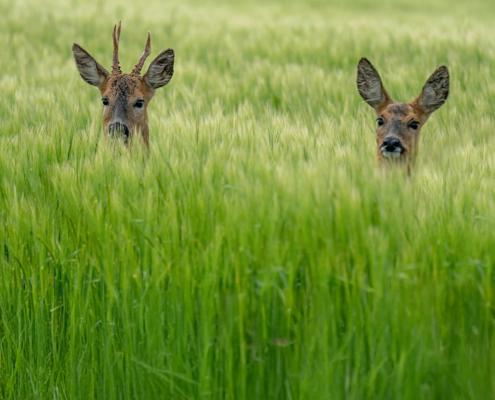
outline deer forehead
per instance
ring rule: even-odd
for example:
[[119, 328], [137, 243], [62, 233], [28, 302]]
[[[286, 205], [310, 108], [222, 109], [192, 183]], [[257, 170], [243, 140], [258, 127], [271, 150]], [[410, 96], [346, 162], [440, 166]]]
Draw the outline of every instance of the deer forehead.
[[412, 119], [418, 119], [420, 116], [417, 110], [411, 104], [407, 103], [394, 103], [387, 106], [382, 110], [381, 114], [388, 120], [400, 121], [407, 122]]
[[129, 74], [122, 74], [115, 76], [110, 76], [108, 80], [102, 89], [102, 94], [106, 96], [123, 98], [124, 99], [133, 99], [138, 97], [149, 98], [149, 92], [143, 83], [140, 77]]

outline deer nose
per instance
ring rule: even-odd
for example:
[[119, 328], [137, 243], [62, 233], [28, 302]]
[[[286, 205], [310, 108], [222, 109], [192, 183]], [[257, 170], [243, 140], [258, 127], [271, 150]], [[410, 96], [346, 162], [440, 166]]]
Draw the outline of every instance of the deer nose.
[[130, 132], [128, 128], [125, 124], [118, 122], [114, 122], [116, 123], [111, 123], [108, 128], [109, 135], [112, 137], [122, 137], [125, 141], [130, 136]]
[[399, 139], [391, 137], [387, 137], [389, 138], [385, 138], [380, 147], [385, 150], [391, 152], [392, 152], [396, 149], [401, 147], [401, 144]]

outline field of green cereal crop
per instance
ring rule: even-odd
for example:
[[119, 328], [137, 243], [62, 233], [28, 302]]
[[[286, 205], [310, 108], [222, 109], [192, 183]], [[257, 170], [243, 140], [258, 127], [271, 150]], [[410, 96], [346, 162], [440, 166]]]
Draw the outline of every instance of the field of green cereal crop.
[[[495, 28], [495, 2], [488, 0], [281, 1], [150, 1], [0, 0], [0, 399], [291, 399], [411, 399], [490, 399], [495, 397]], [[112, 62], [112, 27], [121, 19], [120, 59], [123, 70], [129, 73], [143, 51], [147, 29], [152, 33], [152, 53], [143, 70], [158, 53], [171, 46], [176, 52], [175, 74], [169, 85], [159, 90], [148, 108], [150, 120], [150, 152], [112, 148], [103, 137], [100, 92], [80, 80], [70, 47], [76, 41], [109, 70]], [[412, 102], [433, 70], [444, 63], [451, 71], [451, 92], [447, 103], [432, 116], [423, 130], [417, 167], [409, 180], [401, 172], [379, 173], [375, 165], [375, 116], [356, 90], [356, 65], [363, 55], [374, 63], [393, 99]]]

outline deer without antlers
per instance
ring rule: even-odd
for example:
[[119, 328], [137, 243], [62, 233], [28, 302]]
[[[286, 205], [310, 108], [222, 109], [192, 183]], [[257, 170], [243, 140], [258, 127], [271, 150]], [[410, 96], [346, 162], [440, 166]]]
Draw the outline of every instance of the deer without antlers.
[[94, 59], [91, 55], [75, 43], [72, 48], [78, 70], [83, 80], [99, 89], [102, 97], [103, 109], [103, 131], [113, 138], [120, 138], [127, 144], [134, 135], [141, 136], [146, 146], [149, 147], [149, 132], [147, 110], [147, 106], [155, 94], [155, 90], [167, 84], [173, 76], [174, 56], [174, 51], [170, 49], [165, 50], [153, 60], [144, 76], [139, 75], [146, 59], [151, 54], [151, 35], [149, 31], [145, 49], [138, 62], [130, 74], [123, 73], [120, 66], [118, 53], [121, 27], [120, 21], [118, 27], [114, 25], [113, 36], [113, 57], [112, 72], [110, 73]]
[[417, 155], [419, 145], [420, 131], [432, 113], [442, 106], [447, 99], [449, 92], [449, 73], [446, 66], [439, 67], [430, 77], [425, 84], [421, 93], [417, 99], [410, 103], [399, 103], [392, 100], [382, 83], [380, 76], [373, 66], [366, 58], [362, 58], [358, 63], [357, 85], [360, 95], [375, 111], [377, 118], [377, 160], [379, 167], [385, 163], [396, 162], [400, 165], [406, 166], [409, 173]]

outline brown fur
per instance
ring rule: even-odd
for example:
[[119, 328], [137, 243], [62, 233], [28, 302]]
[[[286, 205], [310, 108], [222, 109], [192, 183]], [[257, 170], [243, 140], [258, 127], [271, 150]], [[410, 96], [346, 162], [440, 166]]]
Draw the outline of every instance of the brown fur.
[[[377, 113], [377, 117], [383, 118], [384, 122], [384, 126], [377, 126], [377, 137], [376, 141], [377, 145], [377, 164], [381, 167], [385, 163], [394, 162], [401, 165], [405, 165], [409, 169], [410, 165], [414, 163], [418, 153], [419, 147], [420, 132], [421, 128], [426, 121], [424, 118], [425, 114], [419, 108], [415, 102], [411, 103], [397, 103], [393, 102], [386, 105]], [[404, 148], [404, 153], [397, 159], [389, 159], [384, 157], [382, 152], [380, 146], [393, 128], [402, 142], [401, 143]], [[420, 122], [420, 127], [416, 130], [408, 128], [408, 124], [413, 121]]]
[[[119, 28], [115, 27], [113, 35], [114, 49], [112, 72], [111, 74], [97, 62], [91, 55], [78, 45], [74, 44], [72, 49], [79, 72], [83, 80], [99, 89], [103, 100], [109, 104], [103, 106], [103, 128], [105, 133], [110, 134], [109, 125], [117, 123], [123, 125], [129, 130], [129, 137], [124, 142], [131, 141], [135, 135], [141, 137], [145, 145], [149, 147], [149, 132], [147, 108], [157, 89], [167, 84], [173, 76], [174, 54], [172, 49], [165, 50], [153, 60], [144, 76], [140, 76], [141, 69], [151, 49], [150, 42], [151, 37], [149, 31], [145, 51], [131, 74], [121, 73], [118, 57], [118, 48], [120, 37], [120, 22]], [[137, 106], [137, 101], [144, 101], [142, 108]]]
[[[110, 75], [99, 88], [102, 98], [107, 98], [110, 104], [104, 108], [103, 117], [103, 130], [108, 133], [108, 127], [115, 117], [121, 117], [125, 122], [131, 132], [131, 141], [133, 135], [140, 136], [147, 147], [149, 146], [149, 130], [147, 110], [147, 106], [155, 94], [155, 90], [149, 87], [144, 81], [142, 77], [130, 74], [123, 74], [119, 75]], [[144, 105], [141, 109], [133, 106], [138, 100], [144, 100]], [[117, 116], [116, 113], [123, 114]]]
[[[449, 91], [449, 78], [448, 69], [444, 66], [437, 69], [427, 81], [420, 96], [411, 103], [398, 103], [393, 101], [388, 94], [376, 70], [368, 60], [363, 58], [359, 63], [358, 68], [357, 86], [361, 96], [375, 111], [377, 119], [383, 119], [383, 126], [377, 126], [377, 165], [381, 167], [392, 163], [406, 167], [409, 172], [414, 164], [419, 149], [420, 131], [432, 113], [438, 109], [446, 101]], [[398, 139], [403, 153], [397, 158], [385, 157], [382, 149], [384, 141], [388, 138]], [[413, 129], [411, 123], [418, 122], [418, 129]]]

